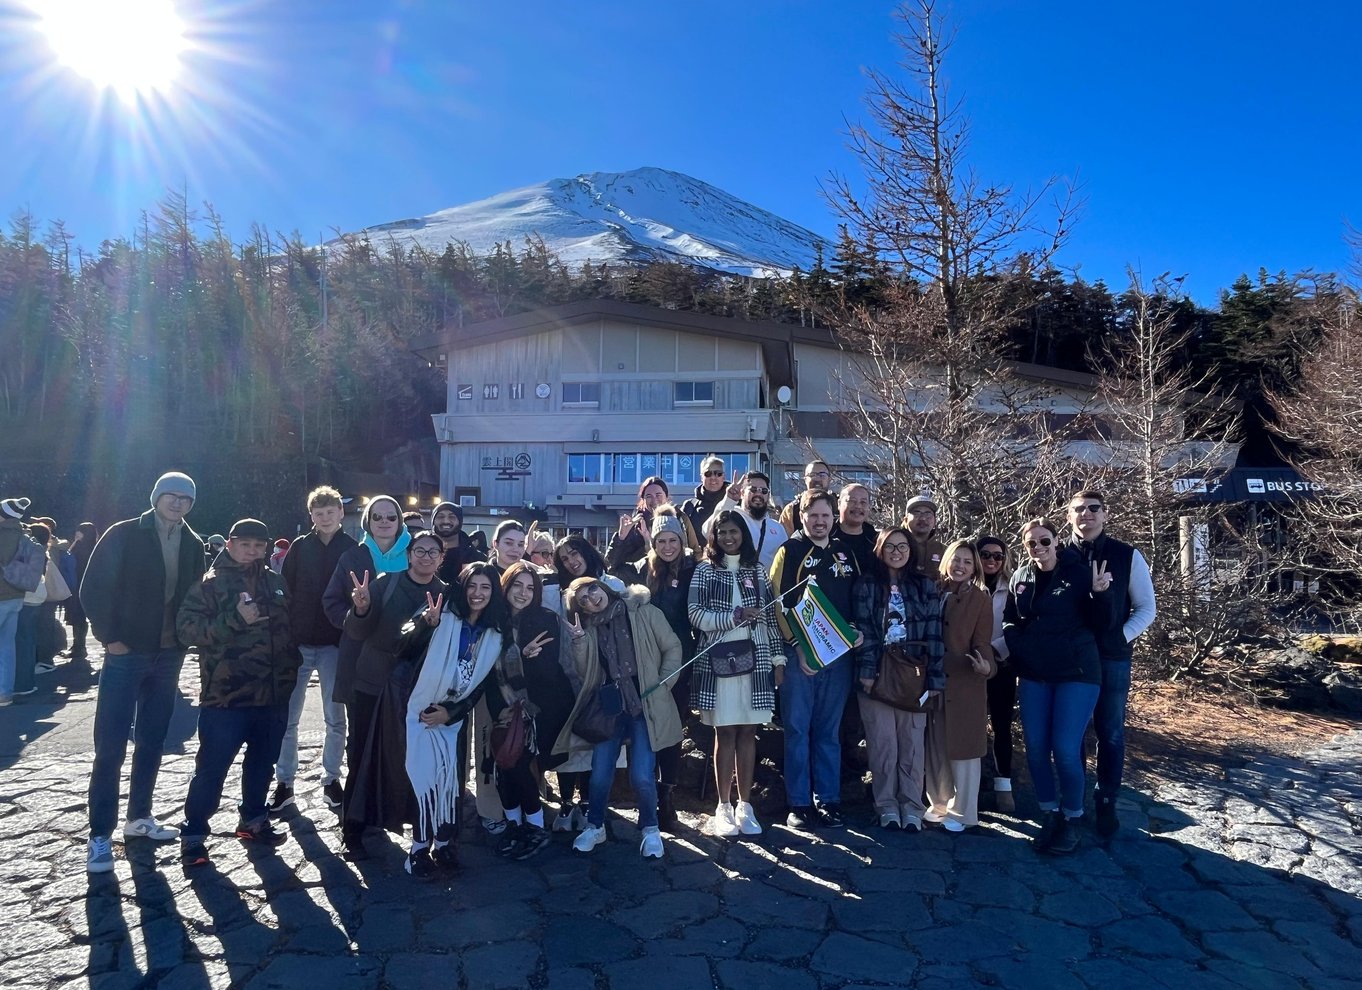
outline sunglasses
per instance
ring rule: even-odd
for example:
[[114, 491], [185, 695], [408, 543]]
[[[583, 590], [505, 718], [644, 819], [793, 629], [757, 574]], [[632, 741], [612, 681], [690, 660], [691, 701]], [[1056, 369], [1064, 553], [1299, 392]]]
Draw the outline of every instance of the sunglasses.
[[1005, 558], [1005, 554], [997, 552], [979, 551], [979, 556], [982, 560], [1002, 562]]
[[721, 470], [716, 471], [707, 471], [703, 472], [703, 477], [723, 477], [725, 472]]
[[1090, 503], [1070, 506], [1070, 511], [1076, 514], [1080, 514], [1085, 511], [1092, 514], [1095, 514], [1104, 509], [1104, 505], [1100, 503]]
[[434, 548], [426, 548], [414, 548], [411, 552], [414, 556], [426, 559], [433, 559], [441, 556], [444, 551]]
[[1051, 537], [1042, 537], [1037, 540], [1030, 539], [1026, 540], [1026, 546], [1029, 548], [1034, 549], [1038, 547], [1050, 547], [1053, 541]]
[[394, 522], [399, 521], [399, 516], [394, 514], [392, 515], [384, 515], [374, 514], [370, 516], [371, 521], [377, 521]]
[[765, 487], [748, 487], [749, 493], [768, 495], [771, 489]]

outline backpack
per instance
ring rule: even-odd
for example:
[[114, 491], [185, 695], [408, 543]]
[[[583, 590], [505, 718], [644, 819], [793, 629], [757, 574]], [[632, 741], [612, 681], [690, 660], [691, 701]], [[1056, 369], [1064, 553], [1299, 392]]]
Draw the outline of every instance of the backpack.
[[7, 583], [24, 592], [36, 591], [46, 571], [47, 555], [39, 544], [26, 535], [21, 535], [12, 559], [3, 566], [2, 576]]

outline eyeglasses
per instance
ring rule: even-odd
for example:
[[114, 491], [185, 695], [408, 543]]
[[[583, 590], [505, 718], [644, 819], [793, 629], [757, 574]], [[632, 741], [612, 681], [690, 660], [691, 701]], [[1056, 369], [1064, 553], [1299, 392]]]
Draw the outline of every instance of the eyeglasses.
[[751, 487], [749, 486], [747, 490], [751, 493], [765, 495], [770, 493], [770, 489], [765, 487]]
[[433, 548], [413, 548], [411, 552], [413, 556], [420, 557], [426, 559], [433, 559], [441, 556], [443, 552], [441, 549]]
[[398, 522], [400, 517], [397, 515], [381, 515], [375, 514], [370, 516], [371, 521]]
[[1070, 506], [1070, 511], [1076, 514], [1081, 514], [1086, 511], [1088, 513], [1095, 514], [1105, 509], [1102, 503], [1089, 503]]
[[1050, 547], [1053, 541], [1051, 537], [1042, 537], [1037, 540], [1030, 539], [1026, 540], [1026, 547], [1033, 549], [1039, 547]]
[[703, 477], [723, 477], [725, 472], [721, 469], [716, 471], [707, 471], [703, 472]]
[[887, 543], [883, 545], [883, 550], [887, 553], [897, 553], [908, 552], [910, 549], [910, 544], [905, 542], [897, 542], [893, 543]]
[[830, 477], [830, 473], [827, 471], [813, 471], [806, 474], [807, 477]]
[[168, 493], [162, 496], [162, 498], [168, 499], [177, 504], [181, 504], [192, 503], [194, 500], [193, 496], [172, 494]]
[[1005, 560], [1005, 554], [999, 552], [979, 551], [978, 554], [981, 560], [1001, 562]]

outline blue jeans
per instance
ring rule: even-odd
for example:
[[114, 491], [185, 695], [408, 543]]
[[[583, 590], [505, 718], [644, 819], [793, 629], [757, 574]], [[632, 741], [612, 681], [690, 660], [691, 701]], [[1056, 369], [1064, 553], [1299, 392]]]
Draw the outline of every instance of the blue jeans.
[[627, 740], [629, 747], [628, 772], [639, 807], [639, 827], [644, 828], [657, 826], [657, 786], [655, 778], [655, 756], [644, 715], [633, 716], [621, 715], [617, 721], [614, 736], [595, 745], [592, 754], [592, 767], [588, 790], [588, 821], [593, 826], [599, 827], [603, 825], [620, 750]]
[[[1052, 810], [1061, 806], [1067, 817], [1079, 817], [1083, 813], [1085, 776], [1084, 769], [1083, 738], [1100, 690], [1100, 685], [1082, 682], [1040, 682], [1022, 678], [1018, 687], [1021, 720], [1029, 770], [1041, 810]], [[1059, 799], [1056, 798], [1055, 774], [1059, 778]]]
[[181, 838], [191, 841], [204, 839], [211, 833], [209, 820], [219, 807], [227, 774], [238, 752], [245, 747], [242, 770], [242, 800], [238, 808], [242, 822], [255, 823], [268, 816], [267, 797], [288, 718], [288, 704], [234, 708], [201, 707], [199, 711], [199, 747], [185, 805], [185, 824]]
[[1104, 660], [1102, 662], [1102, 683], [1093, 716], [1097, 745], [1096, 789], [1099, 796], [1116, 797], [1122, 783], [1125, 751], [1124, 731], [1128, 698], [1131, 682], [1131, 661], [1127, 659], [1117, 660]]
[[19, 614], [16, 626], [15, 639], [15, 660], [13, 686], [13, 692], [28, 692], [36, 686], [36, 676], [38, 624], [40, 619], [41, 605], [25, 605]]
[[292, 783], [298, 770], [298, 727], [304, 707], [313, 669], [317, 671], [320, 682], [322, 707], [326, 729], [322, 754], [323, 776], [322, 783], [326, 784], [339, 779], [346, 738], [346, 713], [344, 704], [332, 700], [335, 684], [339, 652], [338, 646], [299, 646], [303, 661], [298, 673], [298, 681], [289, 703], [287, 725], [281, 746], [276, 771], [279, 781]]
[[8, 699], [13, 695], [16, 669], [16, 637], [19, 614], [23, 606], [22, 597], [0, 601], [0, 699]]
[[820, 805], [840, 803], [841, 761], [840, 725], [852, 685], [853, 666], [850, 657], [844, 657], [811, 676], [804, 672], [793, 649], [786, 648], [788, 659], [784, 681], [780, 690], [781, 717], [784, 737], [784, 778], [788, 804], [792, 807], [810, 807], [816, 799]]
[[106, 655], [99, 677], [97, 704], [93, 731], [95, 752], [89, 787], [89, 811], [91, 836], [110, 836], [116, 823], [121, 774], [131, 728], [134, 744], [127, 819], [134, 820], [152, 816], [151, 803], [176, 696], [184, 654], [180, 649], [167, 649], [154, 653]]

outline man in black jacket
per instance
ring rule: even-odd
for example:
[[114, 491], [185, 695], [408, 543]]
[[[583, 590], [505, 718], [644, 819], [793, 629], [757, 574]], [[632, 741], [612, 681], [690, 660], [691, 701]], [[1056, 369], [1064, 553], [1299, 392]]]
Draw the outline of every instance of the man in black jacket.
[[105, 646], [105, 659], [100, 673], [93, 735], [95, 751], [89, 786], [90, 835], [87, 852], [87, 872], [108, 872], [115, 868], [110, 842], [116, 822], [120, 777], [130, 728], [135, 725], [135, 743], [124, 837], [171, 841], [180, 834], [177, 829], [159, 824], [152, 814], [151, 803], [179, 681], [185, 650], [176, 633], [175, 618], [188, 590], [199, 582], [205, 570], [205, 544], [183, 519], [195, 504], [196, 484], [187, 475], [173, 472], [160, 476], [151, 492], [151, 511], [111, 526], [95, 547], [80, 586], [80, 600], [96, 638]]
[[298, 767], [298, 728], [313, 670], [319, 675], [325, 732], [322, 754], [322, 797], [328, 808], [340, 812], [342, 788], [339, 780], [346, 736], [346, 713], [344, 704], [334, 699], [341, 630], [335, 627], [324, 613], [322, 597], [342, 555], [357, 542], [341, 530], [345, 509], [339, 491], [323, 485], [308, 495], [307, 506], [314, 528], [294, 541], [283, 563], [282, 574], [289, 593], [289, 617], [294, 637], [303, 659], [289, 707], [288, 721], [276, 768], [277, 784], [269, 807], [274, 815], [295, 802], [294, 782]]
[[463, 519], [462, 509], [453, 502], [446, 501], [438, 504], [432, 514], [432, 530], [442, 542], [445, 552], [437, 577], [447, 584], [456, 583], [464, 566], [472, 562], [484, 560], [486, 555], [472, 546], [468, 536], [462, 531]]
[[702, 477], [701, 484], [695, 488], [695, 497], [686, 500], [681, 506], [681, 512], [690, 520], [694, 532], [698, 535], [702, 533], [705, 522], [712, 516], [726, 496], [725, 465], [724, 460], [712, 454], [705, 458], [701, 465]]
[[185, 804], [185, 823], [182, 830], [181, 861], [187, 868], [209, 863], [205, 841], [210, 832], [209, 820], [220, 804], [224, 782], [237, 753], [244, 747], [241, 781], [242, 796], [235, 836], [246, 841], [274, 847], [286, 841], [286, 834], [276, 830], [269, 820], [268, 792], [284, 734], [301, 658], [293, 637], [286, 589], [282, 577], [265, 566], [270, 545], [267, 527], [257, 519], [243, 519], [232, 525], [225, 552], [186, 597], [178, 613], [177, 628], [182, 642], [199, 648], [200, 681], [199, 716], [199, 746]]

